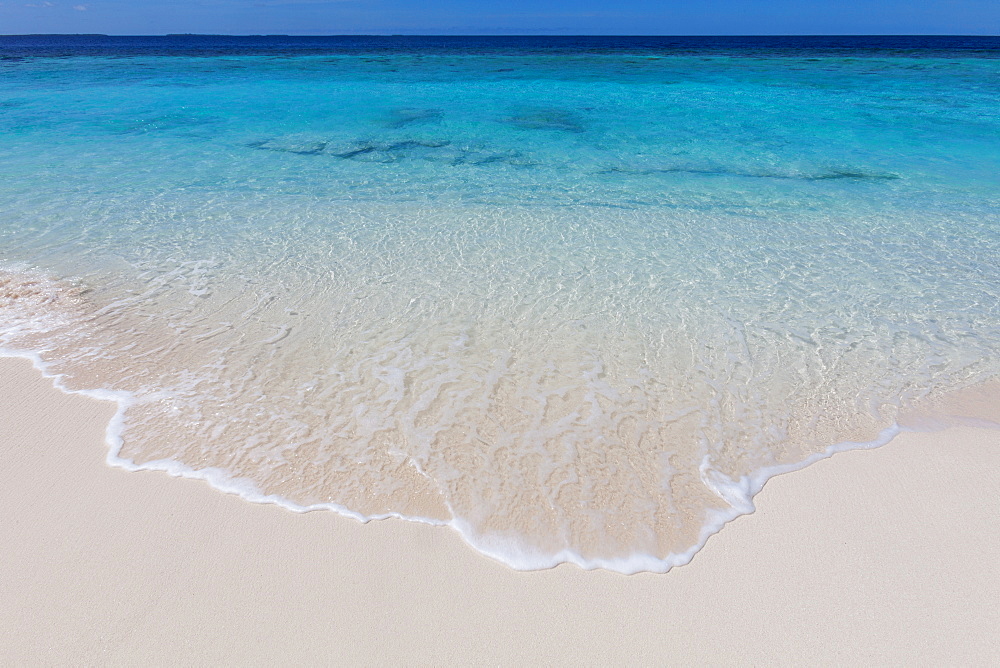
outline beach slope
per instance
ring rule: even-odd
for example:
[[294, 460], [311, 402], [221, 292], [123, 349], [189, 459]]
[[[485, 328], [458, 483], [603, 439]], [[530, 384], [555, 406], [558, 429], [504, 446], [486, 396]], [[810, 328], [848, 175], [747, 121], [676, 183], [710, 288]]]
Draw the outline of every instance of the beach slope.
[[104, 433], [114, 405], [60, 392], [24, 359], [1, 359], [0, 364], [0, 533], [6, 541], [0, 553], [0, 663], [37, 665], [355, 663], [471, 664], [550, 663], [763, 664], [844, 663], [987, 665], [1000, 649], [1000, 520], [1000, 431], [963, 428], [928, 434], [910, 433], [877, 450], [842, 453], [802, 471], [773, 479], [756, 499], [758, 511], [725, 527], [690, 564], [663, 575], [627, 576], [566, 566], [542, 572], [518, 573], [470, 550], [452, 530], [398, 521], [359, 523], [323, 511], [300, 515], [217, 492], [203, 483], [150, 472], [130, 473], [106, 466]]

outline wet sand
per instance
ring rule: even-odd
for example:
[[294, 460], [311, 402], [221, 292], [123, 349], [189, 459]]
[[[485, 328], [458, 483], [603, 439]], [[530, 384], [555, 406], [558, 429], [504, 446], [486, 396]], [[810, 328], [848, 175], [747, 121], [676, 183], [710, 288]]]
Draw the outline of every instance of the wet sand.
[[1000, 649], [1000, 521], [1000, 431], [962, 427], [934, 433], [907, 433], [877, 450], [848, 452], [770, 481], [756, 498], [757, 512], [731, 523], [688, 565], [664, 574], [621, 575], [566, 566], [540, 572], [516, 572], [469, 549], [452, 530], [390, 520], [364, 525], [324, 511], [298, 515], [274, 506], [252, 504], [194, 481], [154, 472], [131, 473], [106, 466], [104, 433], [113, 405], [58, 391], [25, 360], [0, 358], [0, 494], [2, 498], [0, 569], [0, 664], [232, 664], [319, 663], [384, 664], [692, 664], [989, 664]]

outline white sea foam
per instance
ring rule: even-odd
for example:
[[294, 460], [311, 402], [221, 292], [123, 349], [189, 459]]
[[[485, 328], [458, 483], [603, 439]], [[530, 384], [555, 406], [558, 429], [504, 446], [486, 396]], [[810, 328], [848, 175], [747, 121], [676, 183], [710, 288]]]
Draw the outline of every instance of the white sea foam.
[[743, 515], [755, 512], [753, 498], [771, 477], [795, 471], [840, 452], [878, 447], [887, 443], [902, 431], [896, 424], [884, 429], [875, 440], [868, 442], [844, 442], [832, 445], [798, 463], [764, 467], [735, 481], [712, 469], [706, 457], [701, 469], [704, 482], [728, 504], [728, 508], [711, 510], [701, 528], [697, 542], [686, 550], [661, 557], [651, 554], [638, 553], [616, 558], [587, 558], [572, 550], [565, 549], [553, 554], [544, 553], [525, 544], [521, 536], [483, 536], [458, 516], [445, 523], [437, 519], [393, 513], [365, 515], [333, 502], [302, 505], [276, 494], [264, 494], [252, 480], [234, 477], [226, 471], [218, 468], [194, 469], [178, 461], [166, 460], [147, 461], [140, 464], [119, 455], [123, 443], [122, 432], [126, 411], [136, 400], [130, 393], [103, 389], [68, 389], [60, 382], [60, 375], [51, 373], [49, 367], [37, 353], [0, 348], [0, 357], [27, 359], [61, 391], [117, 404], [118, 409], [106, 427], [107, 465], [131, 471], [161, 471], [171, 476], [202, 480], [221, 492], [234, 494], [252, 503], [274, 504], [296, 513], [326, 510], [362, 522], [393, 518], [452, 528], [474, 549], [515, 569], [528, 571], [552, 568], [566, 562], [584, 569], [606, 569], [626, 574], [645, 572], [664, 573], [675, 567], [687, 564], [724, 525]]

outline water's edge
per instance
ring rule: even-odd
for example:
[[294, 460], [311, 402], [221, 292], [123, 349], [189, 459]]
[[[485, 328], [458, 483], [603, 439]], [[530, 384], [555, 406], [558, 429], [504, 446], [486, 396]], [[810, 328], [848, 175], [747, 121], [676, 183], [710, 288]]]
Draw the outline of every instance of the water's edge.
[[647, 554], [636, 554], [620, 559], [585, 559], [575, 552], [564, 550], [552, 555], [544, 555], [513, 544], [505, 537], [478, 536], [458, 517], [447, 522], [397, 513], [365, 515], [335, 503], [323, 503], [303, 506], [278, 495], [265, 495], [249, 480], [230, 476], [225, 470], [217, 468], [194, 469], [178, 462], [164, 459], [139, 464], [119, 456], [123, 443], [124, 412], [135, 402], [131, 393], [101, 389], [68, 389], [62, 382], [62, 375], [48, 371], [51, 364], [35, 351], [0, 348], [0, 358], [25, 358], [62, 393], [80, 395], [100, 401], [114, 402], [118, 408], [105, 430], [106, 462], [109, 466], [130, 471], [160, 471], [174, 477], [202, 480], [218, 491], [236, 495], [249, 502], [276, 505], [296, 513], [327, 510], [361, 522], [393, 518], [437, 526], [448, 526], [455, 530], [471, 548], [516, 570], [522, 571], [545, 570], [567, 562], [586, 570], [605, 569], [628, 575], [644, 572], [665, 573], [675, 567], [688, 564], [713, 535], [721, 531], [727, 523], [756, 510], [753, 499], [770, 479], [778, 475], [794, 472], [841, 452], [876, 448], [888, 443], [901, 433], [923, 430], [894, 424], [881, 431], [875, 439], [867, 442], [846, 441], [834, 444], [798, 463], [765, 467], [735, 481], [708, 468], [707, 457], [701, 468], [702, 481], [730, 506], [725, 510], [709, 509], [707, 519], [701, 529], [697, 543], [683, 552], [670, 554], [661, 559]]

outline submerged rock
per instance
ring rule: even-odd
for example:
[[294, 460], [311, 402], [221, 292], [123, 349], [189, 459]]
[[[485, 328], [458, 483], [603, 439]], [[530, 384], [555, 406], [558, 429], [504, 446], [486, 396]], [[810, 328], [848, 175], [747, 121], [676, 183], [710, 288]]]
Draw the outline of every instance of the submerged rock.
[[407, 126], [438, 122], [444, 115], [442, 110], [433, 108], [407, 108], [396, 109], [391, 111], [384, 123], [386, 127], [397, 129]]
[[826, 171], [802, 172], [760, 169], [761, 170], [733, 168], [717, 165], [637, 166], [617, 165], [598, 169], [595, 173], [608, 175], [617, 174], [639, 176], [645, 176], [659, 174], [682, 174], [784, 180], [821, 181], [826, 180], [894, 180], [900, 178], [897, 174], [850, 169], [831, 169]]
[[518, 151], [500, 151], [481, 146], [457, 145], [446, 139], [418, 138], [400, 138], [393, 140], [371, 140], [331, 141], [311, 136], [289, 136], [249, 142], [246, 146], [256, 149], [305, 155], [327, 156], [347, 160], [388, 163], [406, 160], [423, 160], [450, 164], [455, 166], [464, 165], [480, 166], [495, 164], [503, 164], [521, 167], [531, 166], [536, 163]]
[[507, 123], [523, 129], [544, 130], [577, 133], [581, 133], [585, 131], [584, 123], [577, 115], [567, 110], [552, 108], [540, 108], [538, 109], [529, 109], [503, 119]]
[[328, 142], [319, 140], [296, 138], [280, 137], [271, 139], [251, 142], [247, 144], [247, 147], [266, 150], [292, 153], [302, 155], [316, 155], [322, 153], [326, 147]]
[[340, 158], [379, 162], [393, 162], [401, 159], [426, 157], [435, 150], [448, 146], [450, 142], [446, 140], [425, 140], [404, 139], [396, 141], [361, 141], [353, 142], [347, 145], [328, 145], [324, 153]]

